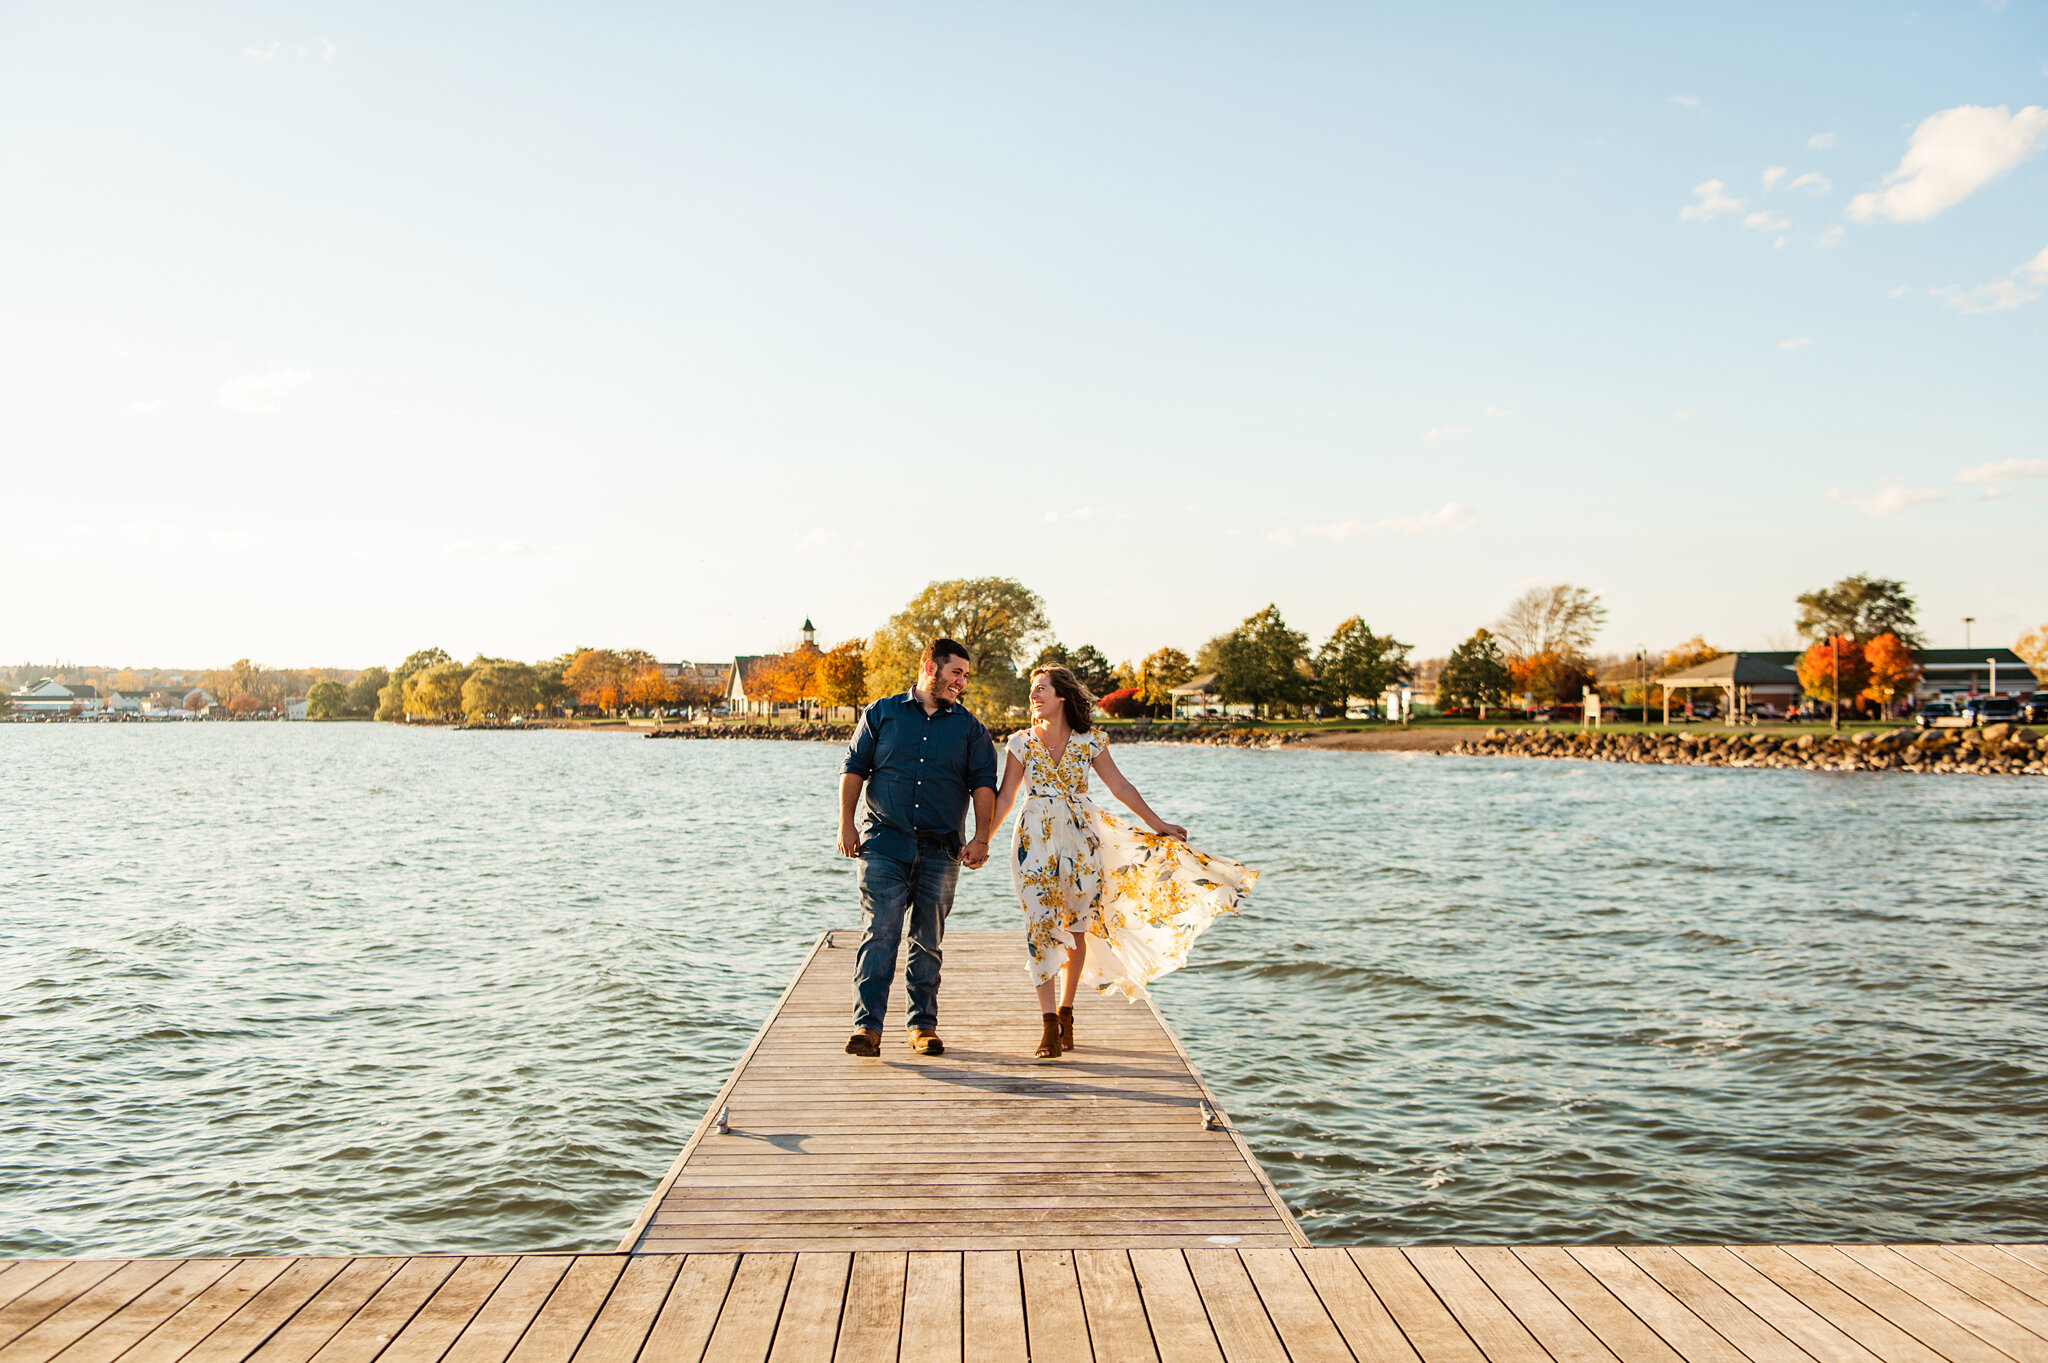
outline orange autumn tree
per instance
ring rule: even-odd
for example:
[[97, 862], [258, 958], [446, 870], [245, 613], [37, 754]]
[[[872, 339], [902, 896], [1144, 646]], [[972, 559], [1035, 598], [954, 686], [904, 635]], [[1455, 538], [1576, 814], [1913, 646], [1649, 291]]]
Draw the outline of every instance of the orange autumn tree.
[[866, 673], [865, 658], [867, 640], [856, 638], [840, 644], [817, 658], [814, 673], [819, 698], [827, 705], [859, 708], [866, 703]]
[[814, 648], [801, 648], [761, 660], [746, 679], [747, 695], [753, 700], [778, 704], [791, 704], [805, 699], [817, 697], [816, 666], [822, 655]]
[[1911, 697], [1922, 673], [1911, 649], [1893, 633], [1885, 632], [1863, 645], [1863, 653], [1870, 678], [1860, 692], [1861, 696], [1879, 704], [1881, 714], [1889, 715], [1900, 695]]
[[[1870, 666], [1863, 649], [1851, 636], [1839, 635], [1814, 643], [1798, 660], [1796, 674], [1806, 695], [1822, 702], [1833, 704], [1838, 684], [1841, 701], [1852, 702], [1870, 683]], [[1839, 663], [1839, 684], [1835, 669]]]
[[626, 675], [621, 688], [623, 698], [628, 705], [651, 709], [675, 703], [677, 696], [676, 691], [658, 663], [650, 660], [632, 668]]
[[1582, 701], [1584, 688], [1591, 685], [1596, 678], [1582, 657], [1545, 650], [1528, 656], [1511, 659], [1509, 664], [1515, 692], [1530, 694], [1537, 703], [1577, 704]]

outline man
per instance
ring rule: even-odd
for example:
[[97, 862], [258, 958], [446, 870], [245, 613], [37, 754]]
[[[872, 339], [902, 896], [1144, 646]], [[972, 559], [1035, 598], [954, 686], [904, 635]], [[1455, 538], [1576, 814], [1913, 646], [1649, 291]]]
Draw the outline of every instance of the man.
[[[851, 1055], [876, 1057], [907, 916], [909, 949], [905, 971], [910, 1049], [935, 1057], [945, 1050], [936, 1029], [944, 921], [951, 908], [960, 864], [978, 869], [987, 859], [997, 780], [995, 748], [984, 726], [957, 702], [971, 674], [971, 660], [961, 644], [944, 637], [926, 645], [914, 689], [875, 701], [864, 711], [847, 752], [840, 784], [839, 853], [858, 859], [863, 928], [854, 969], [854, 1030], [844, 1049]], [[975, 838], [962, 848], [963, 821], [970, 801], [976, 816]], [[857, 834], [854, 815], [865, 785], [867, 798], [865, 824]]]

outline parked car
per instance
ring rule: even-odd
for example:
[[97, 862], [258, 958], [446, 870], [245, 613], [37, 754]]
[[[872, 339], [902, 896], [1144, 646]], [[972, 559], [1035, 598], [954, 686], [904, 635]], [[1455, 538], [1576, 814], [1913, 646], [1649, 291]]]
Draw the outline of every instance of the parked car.
[[2025, 717], [2028, 723], [2048, 723], [2048, 691], [2041, 691], [2033, 694], [2027, 701], [2025, 707]]
[[1978, 726], [2001, 722], [2018, 722], [2022, 717], [2022, 708], [2020, 700], [2013, 696], [1980, 695], [1969, 697], [1964, 704], [1972, 725]]
[[1923, 704], [1915, 716], [1915, 724], [1920, 728], [1939, 727], [1947, 727], [1937, 724], [1941, 720], [1955, 720], [1958, 716], [1958, 709], [1952, 702], [1941, 700], [1932, 700]]

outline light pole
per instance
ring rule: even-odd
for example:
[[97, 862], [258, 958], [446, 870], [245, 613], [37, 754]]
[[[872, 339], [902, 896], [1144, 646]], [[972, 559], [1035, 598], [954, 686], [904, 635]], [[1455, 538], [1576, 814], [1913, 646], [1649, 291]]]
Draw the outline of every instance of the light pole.
[[1971, 647], [1971, 627], [1974, 622], [1974, 617], [1967, 616], [1962, 618], [1965, 628], [1966, 639], [1965, 644], [1966, 649]]

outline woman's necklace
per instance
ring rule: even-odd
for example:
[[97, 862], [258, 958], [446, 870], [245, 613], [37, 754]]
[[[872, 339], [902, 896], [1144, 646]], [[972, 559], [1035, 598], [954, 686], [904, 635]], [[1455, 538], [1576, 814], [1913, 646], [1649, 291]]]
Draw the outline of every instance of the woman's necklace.
[[1049, 726], [1034, 726], [1042, 750], [1046, 752], [1049, 759], [1056, 765], [1062, 762], [1072, 738], [1071, 731], [1063, 740], [1057, 754], [1052, 750], [1046, 738]]

